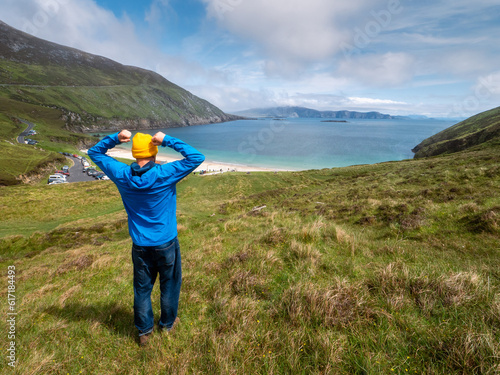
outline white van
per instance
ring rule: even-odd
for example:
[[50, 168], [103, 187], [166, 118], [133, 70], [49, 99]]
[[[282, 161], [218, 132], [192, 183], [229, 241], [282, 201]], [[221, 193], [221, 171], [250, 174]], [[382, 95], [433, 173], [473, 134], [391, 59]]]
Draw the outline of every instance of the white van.
[[53, 175], [50, 175], [48, 181], [49, 184], [54, 181], [62, 181], [66, 182], [66, 180], [65, 176], [57, 174]]

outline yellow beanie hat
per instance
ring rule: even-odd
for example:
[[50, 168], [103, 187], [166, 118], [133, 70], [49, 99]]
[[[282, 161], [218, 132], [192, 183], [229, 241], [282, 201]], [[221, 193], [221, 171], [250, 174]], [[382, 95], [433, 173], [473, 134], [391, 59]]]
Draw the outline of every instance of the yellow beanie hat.
[[138, 133], [133, 137], [132, 154], [134, 158], [138, 159], [147, 158], [155, 156], [158, 152], [158, 147], [151, 143], [152, 136], [148, 134]]

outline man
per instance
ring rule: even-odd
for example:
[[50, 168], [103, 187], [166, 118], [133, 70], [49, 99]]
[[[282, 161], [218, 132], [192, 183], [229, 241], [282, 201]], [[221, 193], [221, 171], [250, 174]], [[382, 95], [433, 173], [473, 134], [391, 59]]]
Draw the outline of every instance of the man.
[[[129, 233], [132, 239], [132, 257], [134, 269], [134, 322], [139, 334], [139, 344], [144, 347], [154, 327], [154, 318], [151, 301], [151, 292], [158, 273], [160, 279], [161, 303], [161, 316], [159, 322], [160, 331], [170, 331], [176, 322], [181, 282], [181, 261], [179, 244], [177, 238], [176, 205], [176, 183], [189, 174], [204, 161], [205, 157], [194, 148], [179, 140], [159, 132], [152, 136], [147, 134], [137, 133], [132, 140], [132, 154], [136, 161], [129, 166], [114, 159], [105, 153], [120, 143], [130, 142], [131, 133], [125, 129], [120, 132], [106, 137], [88, 151], [89, 156], [116, 185], [121, 195], [128, 218]], [[163, 165], [155, 164], [159, 145], [172, 148], [183, 155], [184, 159]]]

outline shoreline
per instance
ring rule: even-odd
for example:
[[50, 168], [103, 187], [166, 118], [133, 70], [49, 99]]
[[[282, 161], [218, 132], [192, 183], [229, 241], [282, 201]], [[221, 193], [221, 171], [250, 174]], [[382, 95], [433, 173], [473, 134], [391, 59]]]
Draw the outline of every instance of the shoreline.
[[[283, 172], [288, 170], [272, 168], [257, 167], [239, 164], [228, 163], [216, 161], [205, 160], [201, 165], [194, 170], [194, 172], [206, 171], [206, 175], [229, 172]], [[106, 154], [114, 158], [119, 158], [131, 160], [136, 160], [132, 156], [130, 149], [121, 148], [118, 146], [109, 150]], [[181, 158], [169, 157], [161, 154], [157, 154], [157, 161], [169, 163], [177, 160], [181, 160]], [[86, 153], [87, 150], [80, 150]]]

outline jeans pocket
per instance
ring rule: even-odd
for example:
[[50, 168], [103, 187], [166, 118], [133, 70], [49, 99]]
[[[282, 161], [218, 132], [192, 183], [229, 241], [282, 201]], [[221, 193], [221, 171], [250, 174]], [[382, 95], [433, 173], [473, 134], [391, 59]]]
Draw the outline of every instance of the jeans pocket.
[[133, 245], [132, 248], [132, 260], [135, 267], [136, 268], [141, 268], [146, 266], [145, 257], [146, 252], [145, 249], [139, 246]]
[[157, 261], [158, 266], [170, 266], [174, 264], [176, 256], [176, 241], [172, 241], [164, 245], [162, 245], [156, 248], [155, 250]]
[[132, 251], [135, 251], [139, 253], [140, 254], [144, 253], [147, 250], [144, 247], [137, 245], [133, 243], [132, 246]]

